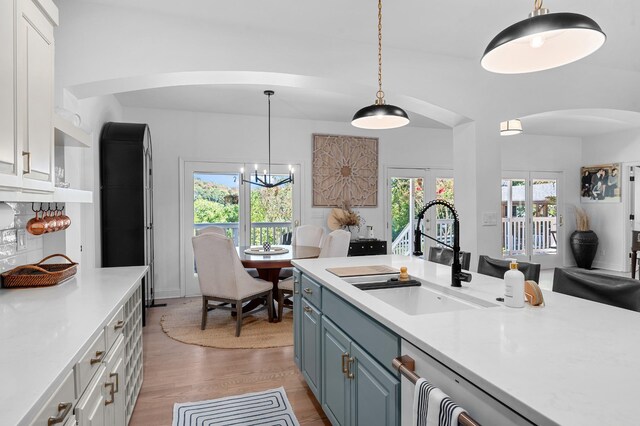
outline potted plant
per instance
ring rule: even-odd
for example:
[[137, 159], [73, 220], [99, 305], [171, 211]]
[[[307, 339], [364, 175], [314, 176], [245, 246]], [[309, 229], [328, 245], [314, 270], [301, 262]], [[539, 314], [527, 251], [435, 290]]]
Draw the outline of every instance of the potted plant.
[[352, 239], [358, 238], [361, 225], [363, 221], [360, 215], [356, 212], [351, 209], [348, 203], [345, 202], [342, 209], [333, 209], [332, 213], [334, 221], [342, 228], [352, 233]]
[[587, 214], [582, 208], [577, 207], [575, 208], [576, 216], [576, 229], [570, 236], [570, 246], [578, 267], [586, 269], [591, 269], [592, 263], [597, 252], [598, 242], [598, 237], [594, 231], [590, 230], [589, 223], [589, 218]]

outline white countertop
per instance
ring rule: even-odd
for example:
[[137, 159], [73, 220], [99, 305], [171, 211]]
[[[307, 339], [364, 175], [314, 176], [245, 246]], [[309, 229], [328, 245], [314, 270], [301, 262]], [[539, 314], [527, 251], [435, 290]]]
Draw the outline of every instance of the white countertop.
[[454, 292], [461, 292], [493, 303], [504, 294], [503, 280], [474, 273], [472, 283], [463, 283], [463, 289], [450, 288], [450, 268], [416, 258], [391, 255], [361, 257], [294, 260], [294, 265], [401, 336], [527, 418], [538, 424], [589, 425], [638, 424], [637, 405], [640, 400], [640, 313], [551, 292], [544, 291], [546, 307], [509, 308], [504, 306], [411, 316], [346, 283], [324, 269], [331, 267], [373, 265], [407, 266], [409, 274], [442, 286]]
[[93, 339], [116, 311], [116, 307], [132, 294], [134, 286], [146, 272], [147, 266], [106, 268], [81, 271], [72, 279], [53, 287], [27, 289], [0, 289], [0, 425], [15, 425], [24, 423], [34, 416], [62, 376], [73, 367], [73, 363], [86, 349]]

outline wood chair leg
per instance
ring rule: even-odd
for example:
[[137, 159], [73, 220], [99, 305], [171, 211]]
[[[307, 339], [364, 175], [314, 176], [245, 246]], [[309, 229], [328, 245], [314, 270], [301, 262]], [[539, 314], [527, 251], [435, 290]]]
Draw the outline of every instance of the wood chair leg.
[[273, 303], [273, 292], [269, 290], [267, 297], [267, 301], [268, 307], [267, 305], [268, 310], [268, 314], [269, 322], [274, 322], [274, 317], [273, 313], [274, 308]]
[[235, 305], [236, 317], [236, 337], [239, 337], [240, 335], [242, 324], [242, 313], [243, 315], [242, 308], [242, 301], [239, 300]]
[[278, 304], [278, 315], [277, 320], [278, 322], [282, 321], [283, 311], [284, 298], [284, 294], [282, 290], [278, 290], [278, 300], [277, 298]]
[[208, 309], [208, 301], [206, 296], [202, 296], [202, 302], [203, 300], [202, 309], [201, 330], [205, 330], [206, 326]]

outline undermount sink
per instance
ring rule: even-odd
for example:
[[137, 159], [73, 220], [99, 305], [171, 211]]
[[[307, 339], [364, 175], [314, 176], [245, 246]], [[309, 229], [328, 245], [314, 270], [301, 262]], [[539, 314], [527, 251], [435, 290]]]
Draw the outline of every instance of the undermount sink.
[[[493, 303], [462, 293], [458, 290], [454, 290], [429, 283], [419, 279], [422, 285], [418, 287], [404, 287], [367, 290], [368, 294], [397, 309], [409, 315], [418, 315], [475, 309], [499, 306]], [[345, 278], [344, 281], [353, 284], [383, 282], [398, 276], [381, 275], [379, 276], [366, 276]]]

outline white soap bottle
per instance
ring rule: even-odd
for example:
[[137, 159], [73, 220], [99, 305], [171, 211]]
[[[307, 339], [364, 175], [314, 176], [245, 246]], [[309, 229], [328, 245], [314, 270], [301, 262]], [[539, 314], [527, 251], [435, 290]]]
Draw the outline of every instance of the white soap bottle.
[[510, 270], [504, 274], [505, 290], [504, 300], [507, 307], [520, 308], [524, 307], [524, 274], [518, 270], [518, 265], [516, 260], [512, 258], [510, 265]]

